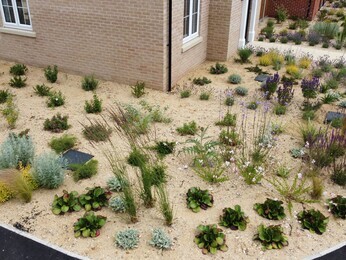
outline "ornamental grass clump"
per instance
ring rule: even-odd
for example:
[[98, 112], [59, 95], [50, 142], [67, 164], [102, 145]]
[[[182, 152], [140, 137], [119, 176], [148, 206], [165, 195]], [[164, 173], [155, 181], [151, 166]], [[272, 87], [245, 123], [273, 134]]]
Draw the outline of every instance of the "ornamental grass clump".
[[171, 226], [173, 222], [173, 216], [174, 218], [173, 211], [173, 207], [170, 201], [169, 200], [168, 193], [166, 187], [162, 184], [158, 186], [156, 191], [157, 191], [158, 202], [160, 207], [160, 210], [165, 220], [165, 224], [168, 226]]
[[272, 225], [265, 227], [263, 224], [258, 226], [258, 233], [254, 236], [254, 240], [258, 240], [261, 242], [263, 249], [271, 250], [272, 249], [280, 249], [288, 245], [287, 237], [284, 234], [281, 225]]
[[266, 99], [269, 100], [270, 100], [272, 96], [276, 91], [278, 87], [280, 81], [280, 77], [278, 73], [276, 73], [272, 76], [268, 77], [264, 84], [261, 87], [262, 92], [263, 90]]
[[324, 216], [319, 210], [316, 210], [313, 209], [309, 210], [304, 210], [298, 213], [297, 215], [298, 221], [300, 221], [302, 228], [307, 229], [311, 232], [314, 233], [321, 235], [326, 231], [326, 228], [329, 221], [329, 218]]
[[253, 53], [253, 50], [251, 48], [246, 47], [238, 49], [237, 53], [239, 57], [239, 59], [235, 59], [236, 62], [240, 62], [241, 64], [245, 63], [249, 63], [250, 61], [249, 59]]
[[89, 118], [90, 125], [86, 125], [82, 124], [83, 128], [83, 134], [86, 139], [92, 142], [104, 142], [109, 140], [111, 133], [112, 135], [112, 130], [108, 125], [105, 121], [105, 123], [99, 120], [90, 120]]
[[126, 229], [128, 230], [120, 231], [118, 232], [115, 237], [115, 244], [119, 247], [125, 250], [132, 249], [138, 247], [139, 241], [139, 231], [135, 229]]
[[149, 242], [150, 245], [159, 249], [161, 249], [166, 250], [171, 248], [173, 244], [172, 240], [171, 239], [163, 230], [159, 228], [155, 228], [152, 232], [152, 237], [150, 241]]
[[223, 215], [220, 216], [220, 223], [218, 223], [222, 226], [227, 227], [233, 230], [238, 230], [243, 231], [246, 229], [248, 221], [248, 217], [246, 217], [244, 212], [242, 211], [240, 206], [239, 205], [235, 205], [234, 209], [230, 208], [224, 208], [223, 211]]
[[236, 114], [234, 114], [227, 112], [225, 116], [219, 121], [215, 123], [215, 125], [220, 126], [224, 126], [235, 127], [236, 125]]
[[254, 204], [254, 210], [261, 216], [268, 219], [273, 220], [280, 220], [285, 218], [286, 217], [283, 206], [282, 207], [283, 202], [278, 200], [274, 200], [267, 198], [265, 202], [263, 203], [258, 203]]
[[333, 182], [334, 183], [341, 186], [346, 186], [346, 158], [342, 158], [344, 159], [342, 161], [338, 163], [335, 160], [331, 171], [332, 173], [330, 177]]
[[338, 195], [335, 197], [327, 200], [329, 210], [333, 215], [336, 218], [346, 219], [346, 197], [340, 196], [342, 195]]
[[74, 191], [70, 192], [63, 190], [63, 195], [61, 196], [55, 195], [54, 198], [52, 205], [52, 210], [53, 214], [58, 215], [62, 215], [68, 212], [72, 212], [76, 211], [77, 212], [81, 210], [82, 209], [79, 203], [78, 196], [78, 192]]
[[220, 228], [217, 228], [217, 225], [199, 225], [197, 229], [201, 232], [199, 234], [195, 236], [194, 242], [197, 244], [198, 248], [202, 249], [202, 253], [207, 255], [209, 251], [212, 255], [216, 254], [217, 250], [220, 250], [224, 252], [228, 251], [228, 247], [225, 243], [226, 241], [226, 236]]
[[94, 212], [86, 212], [83, 217], [78, 219], [78, 221], [74, 223], [74, 235], [76, 238], [81, 237], [81, 236], [85, 238], [90, 237], [98, 237], [100, 234], [100, 230], [106, 223], [107, 218], [103, 216], [99, 215], [95, 215]]
[[201, 190], [201, 189], [197, 187], [193, 187], [188, 190], [188, 191], [186, 195], [187, 196], [186, 201], [187, 199], [187, 207], [191, 209], [192, 211], [196, 213], [200, 211], [202, 209], [206, 211], [208, 207], [212, 207], [213, 205], [213, 196], [207, 191], [209, 190]]

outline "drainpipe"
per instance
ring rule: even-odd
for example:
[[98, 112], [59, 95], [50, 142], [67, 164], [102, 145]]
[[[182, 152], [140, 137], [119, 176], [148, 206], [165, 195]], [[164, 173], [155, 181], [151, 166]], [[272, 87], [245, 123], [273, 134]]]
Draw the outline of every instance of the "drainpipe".
[[168, 13], [168, 53], [168, 92], [171, 92], [172, 88], [172, 15], [173, 3], [172, 5], [173, 0], [169, 0]]
[[243, 3], [242, 8], [242, 14], [241, 23], [240, 32], [240, 36], [238, 44], [238, 48], [243, 48], [245, 45], [246, 41], [245, 37], [246, 27], [247, 16], [249, 3], [249, 0], [242, 0]]
[[259, 0], [252, 0], [251, 12], [250, 27], [249, 26], [248, 41], [249, 43], [253, 42], [255, 38], [255, 32], [257, 19], [258, 3]]

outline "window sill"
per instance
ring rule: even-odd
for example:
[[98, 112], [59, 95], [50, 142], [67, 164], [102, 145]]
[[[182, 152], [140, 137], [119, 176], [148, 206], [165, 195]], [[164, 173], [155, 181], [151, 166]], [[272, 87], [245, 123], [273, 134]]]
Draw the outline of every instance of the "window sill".
[[197, 45], [203, 41], [203, 37], [199, 36], [200, 37], [197, 37], [194, 39], [188, 42], [183, 44], [182, 49], [182, 53], [186, 52], [187, 51]]
[[21, 36], [33, 38], [36, 38], [36, 33], [31, 31], [27, 31], [18, 29], [2, 28], [0, 28], [0, 33], [11, 34]]

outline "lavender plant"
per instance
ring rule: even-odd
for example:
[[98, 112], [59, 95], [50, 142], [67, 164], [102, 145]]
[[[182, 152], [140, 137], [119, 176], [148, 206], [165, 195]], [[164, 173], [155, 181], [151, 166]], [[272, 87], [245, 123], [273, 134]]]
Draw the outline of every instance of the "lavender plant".
[[279, 87], [276, 92], [277, 92], [277, 97], [278, 103], [282, 106], [287, 106], [292, 100], [294, 95], [293, 84], [292, 82], [286, 81], [285, 81], [282, 86]]
[[280, 77], [278, 73], [276, 73], [272, 76], [267, 78], [266, 82], [261, 87], [261, 89], [264, 93], [266, 99], [269, 100], [270, 100], [272, 96], [275, 92], [276, 91], [280, 81]]
[[310, 105], [310, 99], [313, 99], [317, 97], [318, 90], [319, 88], [320, 82], [319, 78], [315, 77], [314, 76], [311, 80], [306, 78], [302, 80], [301, 84], [302, 94], [303, 92], [303, 97], [306, 98], [306, 102]]

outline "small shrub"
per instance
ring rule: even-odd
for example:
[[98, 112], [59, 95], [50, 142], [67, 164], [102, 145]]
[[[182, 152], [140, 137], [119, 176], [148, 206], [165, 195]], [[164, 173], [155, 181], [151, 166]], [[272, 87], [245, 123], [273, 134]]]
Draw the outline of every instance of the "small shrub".
[[307, 34], [307, 39], [309, 43], [310, 46], [314, 46], [320, 43], [321, 39], [321, 37], [319, 33], [314, 31], [309, 31], [308, 36]]
[[343, 119], [341, 118], [336, 118], [332, 120], [330, 124], [332, 127], [337, 128], [337, 129], [342, 128], [343, 124]]
[[[225, 105], [228, 106], [233, 106], [235, 101], [235, 98], [232, 96], [227, 96], [225, 100]], [[345, 108], [346, 106], [346, 101], [345, 103]]]
[[159, 141], [158, 143], [157, 141], [154, 147], [154, 149], [158, 154], [159, 156], [163, 157], [169, 154], [173, 153], [176, 144], [175, 142], [163, 141]]
[[232, 114], [228, 112], [227, 112], [223, 119], [215, 123], [217, 124], [214, 125], [221, 126], [234, 126], [232, 127], [236, 126], [236, 114]]
[[[253, 50], [250, 48], [242, 48], [237, 50], [239, 51], [237, 52], [240, 59], [239, 60], [242, 63], [246, 63], [250, 62], [249, 59], [253, 53]], [[238, 59], [236, 60], [237, 62], [238, 60]]]
[[287, 237], [284, 235], [282, 227], [279, 225], [273, 225], [266, 227], [262, 224], [263, 225], [258, 226], [258, 233], [255, 235], [254, 240], [258, 240], [262, 243], [263, 249], [269, 249], [267, 250], [276, 249], [280, 249], [283, 247], [288, 245]]
[[201, 86], [203, 86], [211, 83], [212, 81], [206, 77], [201, 78], [201, 77], [197, 78], [194, 78], [193, 80], [193, 84]]
[[128, 164], [129, 164], [136, 167], [141, 167], [149, 161], [149, 159], [147, 155], [143, 153], [140, 149], [136, 147], [132, 147], [132, 149], [127, 159]]
[[276, 11], [276, 15], [277, 23], [281, 23], [287, 20], [288, 16], [288, 12], [286, 8], [283, 6], [279, 6], [274, 10]]
[[248, 89], [244, 87], [240, 86], [239, 85], [236, 89], [235, 87], [235, 93], [240, 96], [247, 96], [248, 92]]
[[288, 28], [292, 30], [298, 29], [296, 28], [298, 27], [296, 22], [292, 22], [291, 24], [290, 22]]
[[197, 125], [195, 121], [192, 121], [188, 123], [184, 123], [182, 127], [179, 127], [175, 130], [181, 135], [194, 135], [196, 134], [198, 130]]
[[12, 95], [7, 98], [6, 104], [4, 109], [0, 110], [2, 115], [4, 116], [7, 122], [10, 129], [14, 129], [16, 125], [17, 120], [19, 116], [19, 111], [16, 105], [13, 100], [13, 96]]
[[299, 78], [301, 77], [301, 73], [298, 66], [294, 65], [288, 65], [286, 68], [286, 73], [294, 77], [295, 78]]
[[89, 126], [85, 125], [81, 125], [83, 126], [83, 134], [86, 139], [90, 141], [97, 142], [103, 142], [109, 140], [109, 138], [112, 132], [112, 129], [108, 127], [108, 125], [100, 121], [96, 120], [93, 121], [89, 120], [90, 124]]
[[195, 187], [191, 187], [188, 191], [186, 195], [187, 197], [187, 205], [192, 211], [196, 213], [200, 211], [201, 209], [205, 210], [209, 207], [213, 207], [213, 195], [209, 194], [208, 190], [200, 190], [202, 189]]
[[118, 179], [120, 178], [115, 177], [111, 177], [107, 182], [107, 186], [111, 192], [112, 191], [118, 192], [122, 191], [122, 185], [121, 180]]
[[288, 38], [286, 36], [282, 36], [281, 38], [280, 36], [280, 41], [283, 45], [284, 44], [288, 43]]
[[77, 139], [76, 137], [72, 135], [64, 134], [64, 135], [58, 138], [53, 137], [49, 144], [49, 145], [55, 152], [59, 154], [64, 152], [74, 147], [77, 141]]
[[314, 68], [313, 70], [312, 68], [311, 75], [314, 77], [321, 78], [323, 76], [324, 72], [319, 68]]
[[308, 229], [310, 232], [315, 233], [320, 235], [323, 234], [326, 230], [327, 224], [329, 220], [327, 216], [326, 218], [321, 212], [317, 210], [312, 209], [310, 210], [304, 210], [298, 213], [297, 216], [298, 220], [300, 221], [301, 225], [304, 229]]
[[63, 183], [64, 179], [64, 171], [63, 167], [66, 167], [66, 162], [63, 158], [59, 156], [54, 153], [44, 153], [34, 159], [33, 166], [34, 171], [33, 172], [33, 176], [35, 180], [39, 185], [41, 187], [50, 189], [54, 189], [59, 187]]
[[126, 210], [125, 202], [124, 202], [123, 198], [119, 197], [114, 197], [110, 199], [109, 203], [109, 207], [112, 211], [120, 213], [124, 213]]
[[95, 175], [97, 174], [98, 168], [98, 161], [93, 159], [88, 162], [84, 164], [70, 164], [69, 167], [73, 172], [73, 177], [75, 181], [77, 181], [83, 179], [90, 178]]
[[139, 232], [135, 229], [126, 229], [128, 230], [120, 231], [116, 234], [115, 241], [116, 245], [121, 248], [126, 250], [131, 249], [138, 247], [139, 241]]
[[239, 134], [235, 131], [237, 130], [231, 129], [233, 130], [222, 130], [219, 135], [219, 137], [220, 143], [224, 144], [228, 146], [238, 146], [236, 145], [240, 144], [240, 139]]
[[279, 104], [278, 104], [276, 105], [275, 105], [274, 109], [274, 113], [277, 115], [282, 115], [286, 114], [287, 107]]
[[44, 73], [46, 78], [49, 82], [54, 83], [57, 81], [58, 75], [58, 68], [55, 64], [52, 69], [51, 65], [50, 67], [49, 65], [48, 67], [44, 69]]
[[345, 158], [342, 162], [338, 163], [334, 163], [332, 171], [331, 179], [334, 183], [339, 185], [342, 186], [346, 186], [346, 161]]
[[93, 100], [87, 101], [85, 101], [85, 104], [84, 108], [87, 113], [98, 113], [102, 112], [102, 100], [98, 98], [98, 97], [95, 93], [93, 96]]
[[327, 199], [329, 209], [333, 216], [337, 218], [346, 219], [346, 197], [344, 197], [339, 195], [335, 197], [328, 200]]
[[258, 107], [258, 102], [257, 101], [253, 101], [251, 102], [247, 105], [248, 110], [249, 109], [252, 110], [256, 110]]
[[216, 227], [218, 226], [214, 225], [199, 225], [197, 229], [201, 232], [197, 235], [196, 234], [194, 241], [202, 251], [203, 254], [207, 254], [209, 252], [212, 254], [216, 254], [217, 250], [221, 250], [221, 251], [225, 252], [228, 250], [228, 246], [225, 244], [226, 240], [226, 236], [225, 235], [222, 231], [223, 230]]
[[223, 226], [230, 228], [233, 230], [239, 230], [243, 231], [245, 230], [247, 225], [248, 219], [245, 215], [244, 212], [241, 211], [241, 207], [237, 204], [234, 209], [230, 208], [224, 208], [223, 211], [223, 215], [220, 216], [220, 225]]
[[311, 120], [310, 121], [315, 119], [315, 111], [313, 110], [306, 110], [308, 111], [304, 111], [302, 115], [302, 119], [306, 121], [307, 121]]
[[300, 59], [298, 63], [300, 68], [304, 69], [308, 69], [310, 66], [312, 62], [311, 58], [307, 56], [305, 56], [301, 58]]
[[266, 35], [264, 36], [268, 39], [272, 38], [272, 37], [274, 33], [274, 27], [272, 26], [268, 26], [264, 27], [261, 31], [261, 34]]
[[323, 42], [322, 44], [322, 48], [329, 48], [329, 42]]
[[26, 86], [26, 79], [27, 81], [26, 77], [16, 76], [14, 76], [10, 81], [9, 85], [12, 87], [17, 88], [22, 88]]
[[60, 92], [62, 91], [57, 91], [59, 92], [54, 92], [50, 94], [48, 98], [47, 105], [49, 107], [57, 107], [61, 106], [65, 104], [65, 96]]
[[180, 97], [183, 98], [187, 98], [191, 96], [191, 90], [187, 89], [185, 89], [180, 92]]
[[40, 85], [35, 85], [37, 86], [33, 88], [35, 93], [39, 96], [50, 96], [51, 94], [51, 89], [53, 88], [49, 87], [48, 87], [44, 84]]
[[77, 211], [75, 212], [81, 211], [81, 207], [78, 200], [78, 192], [74, 191], [70, 192], [70, 193], [65, 190], [63, 190], [63, 195], [59, 197], [58, 195], [55, 195], [54, 198], [52, 205], [52, 210], [53, 214], [58, 215], [63, 215], [64, 213]]
[[149, 240], [149, 244], [159, 249], [168, 249], [172, 247], [172, 241], [168, 235], [161, 229], [159, 228], [155, 228], [152, 233], [152, 237], [150, 241]]
[[99, 83], [94, 77], [93, 75], [89, 76], [85, 76], [82, 81], [82, 83], [81, 85], [83, 90], [88, 91], [92, 91], [96, 90], [97, 87]]
[[346, 100], [342, 101], [337, 105], [341, 108], [346, 108]]
[[145, 82], [139, 81], [133, 86], [132, 87], [132, 95], [137, 98], [139, 98], [146, 94], [145, 89]]
[[272, 64], [272, 62], [271, 57], [267, 54], [264, 55], [259, 58], [259, 64], [262, 66], [268, 66]]
[[25, 75], [28, 70], [26, 66], [23, 64], [17, 64], [13, 65], [10, 69], [10, 74], [14, 75], [15, 76], [21, 76]]
[[210, 96], [210, 92], [205, 91], [201, 93], [199, 99], [202, 100], [206, 101], [209, 100]]
[[70, 128], [70, 126], [68, 123], [68, 116], [61, 116], [61, 114], [59, 112], [58, 114], [53, 116], [52, 119], [46, 119], [44, 123], [44, 130], [50, 131], [56, 133], [57, 133], [61, 132]]
[[4, 183], [0, 181], [0, 203], [3, 203], [9, 200], [15, 196], [14, 192]]
[[96, 237], [100, 235], [100, 230], [106, 223], [107, 218], [103, 216], [99, 215], [95, 216], [93, 212], [86, 212], [82, 218], [79, 218], [77, 222], [73, 224], [74, 228], [74, 236], [77, 238], [81, 236], [85, 238], [90, 237]]
[[268, 219], [273, 220], [280, 220], [285, 218], [284, 208], [282, 206], [283, 202], [282, 201], [274, 200], [267, 198], [265, 202], [261, 204], [262, 203], [258, 203], [254, 204], [254, 210], [261, 216]]
[[108, 205], [108, 200], [109, 200], [111, 196], [111, 192], [108, 191], [104, 189], [99, 186], [98, 186], [91, 188], [87, 188], [88, 192], [79, 196], [79, 202], [83, 208], [87, 211], [93, 210], [95, 211], [99, 210], [103, 207]]
[[242, 80], [240, 75], [236, 74], [233, 74], [228, 77], [228, 82], [232, 84], [237, 84], [241, 83], [241, 79]]
[[213, 65], [210, 69], [210, 73], [213, 74], [223, 74], [228, 72], [228, 68], [225, 66], [227, 65], [221, 64], [217, 62], [214, 67]]
[[11, 95], [11, 94], [8, 89], [4, 90], [0, 90], [0, 104], [2, 104], [6, 102], [7, 100]]
[[265, 96], [267, 100], [270, 100], [272, 96], [277, 90], [280, 80], [279, 74], [277, 73], [276, 73], [272, 76], [268, 77], [264, 84], [261, 85], [261, 89], [264, 93]]

